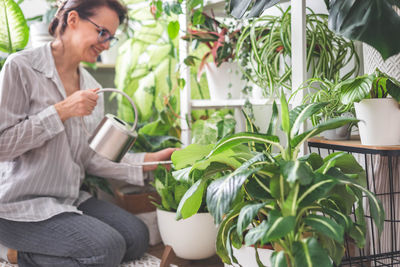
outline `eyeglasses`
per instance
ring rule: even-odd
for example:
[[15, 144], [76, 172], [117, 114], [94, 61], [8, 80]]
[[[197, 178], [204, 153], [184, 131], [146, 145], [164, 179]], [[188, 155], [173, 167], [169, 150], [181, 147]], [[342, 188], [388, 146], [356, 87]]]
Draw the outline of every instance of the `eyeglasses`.
[[84, 19], [88, 21], [91, 23], [99, 30], [98, 41], [100, 43], [105, 43], [109, 41], [110, 43], [109, 42], [110, 47], [111, 47], [117, 43], [119, 39], [112, 35], [111, 34], [108, 30], [98, 25], [88, 18]]

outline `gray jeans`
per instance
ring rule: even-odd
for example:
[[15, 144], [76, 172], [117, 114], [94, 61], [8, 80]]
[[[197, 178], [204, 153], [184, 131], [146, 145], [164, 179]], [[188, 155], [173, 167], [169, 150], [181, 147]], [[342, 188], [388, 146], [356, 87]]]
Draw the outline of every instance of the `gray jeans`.
[[53, 267], [57, 266], [70, 267], [86, 266], [107, 267], [117, 266], [123, 261], [127, 261], [141, 257], [147, 249], [149, 237], [148, 230], [145, 224], [132, 214], [108, 202], [90, 198], [78, 207], [85, 215], [73, 213], [62, 213], [44, 221], [36, 222], [18, 222], [0, 219], [0, 243], [18, 251], [18, 263], [20, 267], [30, 266]]

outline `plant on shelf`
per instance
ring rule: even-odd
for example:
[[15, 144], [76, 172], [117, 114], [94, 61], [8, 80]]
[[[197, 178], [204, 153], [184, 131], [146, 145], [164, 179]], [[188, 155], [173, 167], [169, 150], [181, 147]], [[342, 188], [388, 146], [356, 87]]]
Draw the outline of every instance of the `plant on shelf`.
[[[196, 183], [186, 193], [179, 204], [177, 217], [188, 218], [197, 211], [202, 194], [206, 191], [206, 205], [219, 227], [216, 246], [218, 254], [225, 263], [238, 262], [233, 253], [233, 249], [237, 249], [243, 246], [271, 244], [275, 250], [271, 255], [272, 266], [290, 266], [294, 267], [315, 266], [336, 266], [340, 264], [345, 250], [345, 240], [350, 239], [361, 248], [365, 245], [366, 223], [364, 219], [364, 198], [368, 199], [370, 213], [379, 231], [383, 229], [384, 212], [380, 201], [366, 188], [366, 173], [350, 153], [334, 153], [324, 158], [314, 153], [302, 157], [298, 156], [300, 149], [308, 139], [326, 130], [332, 129], [357, 120], [350, 118], [338, 118], [323, 122], [302, 133], [299, 132], [302, 124], [329, 103], [312, 103], [299, 106], [289, 111], [287, 101], [282, 93], [280, 114], [281, 127], [286, 136], [286, 145], [282, 145], [278, 137], [273, 134], [277, 126], [278, 111], [277, 104], [273, 105], [272, 119], [267, 134], [262, 134], [254, 132], [238, 133], [222, 139], [203, 157], [197, 156], [198, 161], [191, 165], [182, 163], [180, 167], [184, 168], [186, 174], [180, 179], [197, 179]], [[240, 164], [231, 165], [228, 159], [237, 160]], [[252, 153], [244, 152], [243, 144], [247, 144], [247, 150]], [[243, 152], [237, 152], [232, 156], [232, 150], [239, 149]], [[352, 207], [355, 208], [356, 220], [352, 214]], [[256, 254], [257, 261], [262, 266], [261, 262]], [[179, 152], [184, 153], [185, 149]]]
[[[386, 59], [400, 52], [400, 38], [397, 33], [400, 26], [400, 16], [398, 11], [400, 7], [400, 1], [396, 0], [385, 0], [377, 1], [373, 0], [357, 1], [350, 2], [345, 0], [324, 0], [328, 8], [329, 16], [329, 28], [333, 31], [347, 38], [364, 42], [372, 46], [379, 51], [383, 58]], [[283, 1], [281, 0], [267, 0], [263, 1], [243, 0], [229, 0], [228, 9], [233, 16], [237, 18], [243, 18], [247, 12], [247, 17], [257, 17], [261, 15], [263, 11]]]
[[[237, 51], [245, 51], [242, 53], [236, 52], [236, 54], [243, 73], [250, 81], [265, 89], [265, 95], [273, 96], [279, 93], [281, 86], [291, 91], [291, 16], [290, 7], [285, 11], [279, 8], [282, 14], [281, 16], [265, 16], [254, 19], [243, 30], [237, 45]], [[317, 14], [311, 11], [306, 16], [306, 22], [307, 31], [306, 35], [307, 43], [307, 54], [306, 58], [307, 70], [310, 74], [311, 78], [320, 78], [334, 82], [351, 77], [353, 74], [357, 74], [359, 69], [359, 58], [355, 50], [354, 43], [336, 35], [328, 29], [328, 19], [327, 15]], [[354, 67], [345, 73], [340, 74], [340, 71], [354, 59]], [[242, 49], [247, 45], [249, 38], [251, 45], [251, 49]]]
[[354, 106], [351, 104], [343, 104], [341, 101], [341, 95], [340, 88], [341, 82], [334, 82], [324, 79], [317, 78], [313, 78], [306, 81], [303, 86], [296, 91], [290, 98], [294, 97], [297, 92], [301, 90], [305, 90], [303, 102], [306, 103], [319, 103], [324, 102], [328, 103], [325, 107], [320, 110], [320, 112], [313, 114], [310, 118], [312, 125], [315, 126], [319, 124], [332, 118], [340, 117], [346, 115], [354, 117]]
[[[209, 57], [212, 56], [215, 66], [218, 67], [225, 62], [231, 62], [235, 56], [235, 49], [238, 38], [240, 35], [240, 29], [236, 28], [233, 23], [225, 24], [206, 14], [203, 14], [205, 23], [194, 26], [196, 27], [191, 26], [188, 30], [188, 33], [183, 38], [184, 40], [192, 42], [194, 49], [196, 49], [201, 43], [207, 46], [209, 50], [202, 56], [197, 77], [200, 77], [203, 71], [203, 69]], [[194, 57], [189, 56], [186, 61], [189, 65]]]
[[[11, 0], [2, 0], [0, 3], [0, 52], [6, 53], [5, 57], [13, 53], [24, 49], [28, 42], [29, 38], [29, 30], [27, 22], [21, 9], [15, 1]], [[5, 61], [4, 57], [0, 59], [0, 71]]]

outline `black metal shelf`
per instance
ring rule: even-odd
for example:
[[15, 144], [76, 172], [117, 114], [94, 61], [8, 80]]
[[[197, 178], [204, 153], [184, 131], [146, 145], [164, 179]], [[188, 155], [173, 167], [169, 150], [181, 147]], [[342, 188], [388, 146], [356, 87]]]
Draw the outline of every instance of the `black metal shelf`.
[[[329, 154], [339, 151], [347, 152], [355, 155], [359, 162], [365, 168], [367, 175], [367, 187], [371, 191], [380, 199], [384, 207], [386, 216], [385, 215], [384, 229], [380, 239], [378, 237], [377, 230], [373, 224], [371, 216], [366, 212], [364, 218], [367, 222], [367, 239], [366, 246], [362, 249], [357, 248], [349, 242], [346, 242], [346, 254], [340, 266], [345, 267], [400, 266], [400, 209], [396, 208], [400, 205], [400, 146], [366, 146], [361, 144], [359, 140], [339, 141], [326, 140], [322, 138], [313, 138], [308, 141], [309, 153], [313, 152]], [[368, 205], [365, 200], [363, 205]], [[356, 220], [357, 218], [353, 215]]]

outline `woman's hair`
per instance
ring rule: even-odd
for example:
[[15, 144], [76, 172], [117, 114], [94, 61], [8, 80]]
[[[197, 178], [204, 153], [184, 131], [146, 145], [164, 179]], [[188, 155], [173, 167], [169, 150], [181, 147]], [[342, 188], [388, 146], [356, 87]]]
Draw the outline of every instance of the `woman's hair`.
[[49, 26], [49, 32], [52, 36], [56, 37], [58, 34], [61, 35], [63, 34], [67, 26], [68, 15], [70, 11], [75, 10], [79, 15], [83, 19], [89, 18], [95, 14], [95, 9], [102, 7], [107, 7], [116, 12], [119, 18], [120, 24], [125, 23], [125, 19], [127, 18], [127, 8], [118, 0], [64, 0], [60, 5], [58, 10], [55, 16], [52, 20]]

